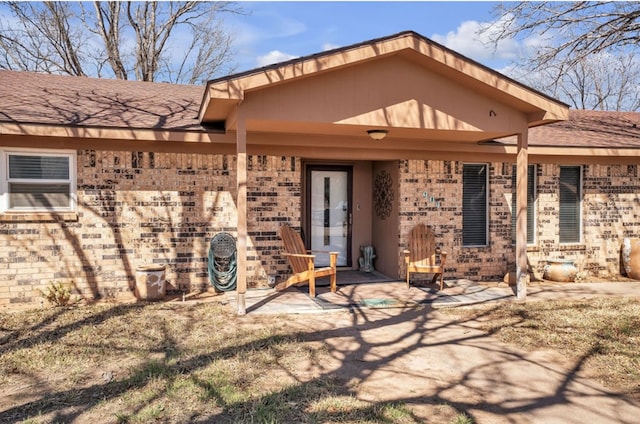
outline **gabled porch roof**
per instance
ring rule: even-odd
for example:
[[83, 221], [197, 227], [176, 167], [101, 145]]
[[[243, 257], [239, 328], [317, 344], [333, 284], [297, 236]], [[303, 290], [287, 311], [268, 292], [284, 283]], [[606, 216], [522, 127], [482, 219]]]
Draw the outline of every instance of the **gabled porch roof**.
[[409, 31], [210, 81], [207, 85], [198, 117], [203, 125], [231, 132], [237, 131], [239, 106], [243, 109], [248, 133], [307, 134], [340, 137], [335, 146], [328, 140], [323, 147], [345, 146], [345, 140], [352, 148], [367, 140], [367, 130], [373, 128], [389, 128], [394, 150], [430, 149], [436, 141], [474, 143], [517, 134], [527, 128], [568, 119], [568, 106], [494, 71], [416, 33]]

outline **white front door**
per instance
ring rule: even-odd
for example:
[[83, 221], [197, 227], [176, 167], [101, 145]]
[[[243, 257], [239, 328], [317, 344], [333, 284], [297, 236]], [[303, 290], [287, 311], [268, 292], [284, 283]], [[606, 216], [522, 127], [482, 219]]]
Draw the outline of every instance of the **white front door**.
[[[322, 251], [333, 251], [338, 252], [337, 266], [350, 266], [351, 214], [351, 207], [350, 203], [352, 171], [350, 167], [308, 166], [307, 175], [309, 183], [308, 188], [308, 229], [310, 236], [309, 242], [311, 250]], [[317, 266], [329, 266], [329, 254], [317, 254], [315, 264]]]

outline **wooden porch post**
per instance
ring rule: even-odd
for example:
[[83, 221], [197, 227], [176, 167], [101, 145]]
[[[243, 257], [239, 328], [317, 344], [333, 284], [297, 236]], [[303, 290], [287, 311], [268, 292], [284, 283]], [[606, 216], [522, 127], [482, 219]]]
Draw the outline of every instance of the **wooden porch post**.
[[516, 171], [517, 175], [516, 188], [516, 295], [518, 300], [522, 300], [526, 299], [528, 274], [527, 251], [527, 202], [528, 170], [528, 128], [525, 128], [523, 132], [518, 135], [517, 158]]
[[237, 299], [238, 315], [246, 315], [246, 301], [245, 296], [247, 288], [247, 185], [247, 155], [246, 126], [245, 119], [240, 112], [240, 108], [238, 105], [237, 137], [236, 141], [237, 167], [237, 237]]

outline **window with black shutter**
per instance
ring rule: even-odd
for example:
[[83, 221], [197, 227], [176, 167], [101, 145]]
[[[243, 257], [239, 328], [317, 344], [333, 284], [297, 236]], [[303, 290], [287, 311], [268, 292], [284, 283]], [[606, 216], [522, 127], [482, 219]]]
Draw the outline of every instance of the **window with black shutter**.
[[[533, 244], [535, 239], [535, 219], [536, 179], [536, 165], [528, 165], [527, 188], [527, 244]], [[516, 239], [516, 220], [517, 216], [516, 201], [516, 186], [517, 176], [516, 167], [514, 164], [512, 175], [512, 241], [515, 245]]]
[[483, 246], [487, 245], [487, 226], [488, 220], [487, 216], [488, 204], [487, 194], [488, 180], [488, 166], [485, 164], [463, 164], [463, 246]]
[[581, 166], [560, 166], [559, 196], [559, 239], [560, 243], [578, 243], [582, 240], [580, 232], [581, 226]]

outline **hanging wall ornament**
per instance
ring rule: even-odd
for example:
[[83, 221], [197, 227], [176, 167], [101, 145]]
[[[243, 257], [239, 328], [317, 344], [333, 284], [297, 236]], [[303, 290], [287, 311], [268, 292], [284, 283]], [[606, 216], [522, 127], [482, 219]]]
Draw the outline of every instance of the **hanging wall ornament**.
[[374, 204], [376, 214], [379, 219], [384, 220], [391, 215], [392, 207], [392, 202], [394, 198], [393, 182], [390, 174], [386, 171], [382, 171], [375, 177]]

